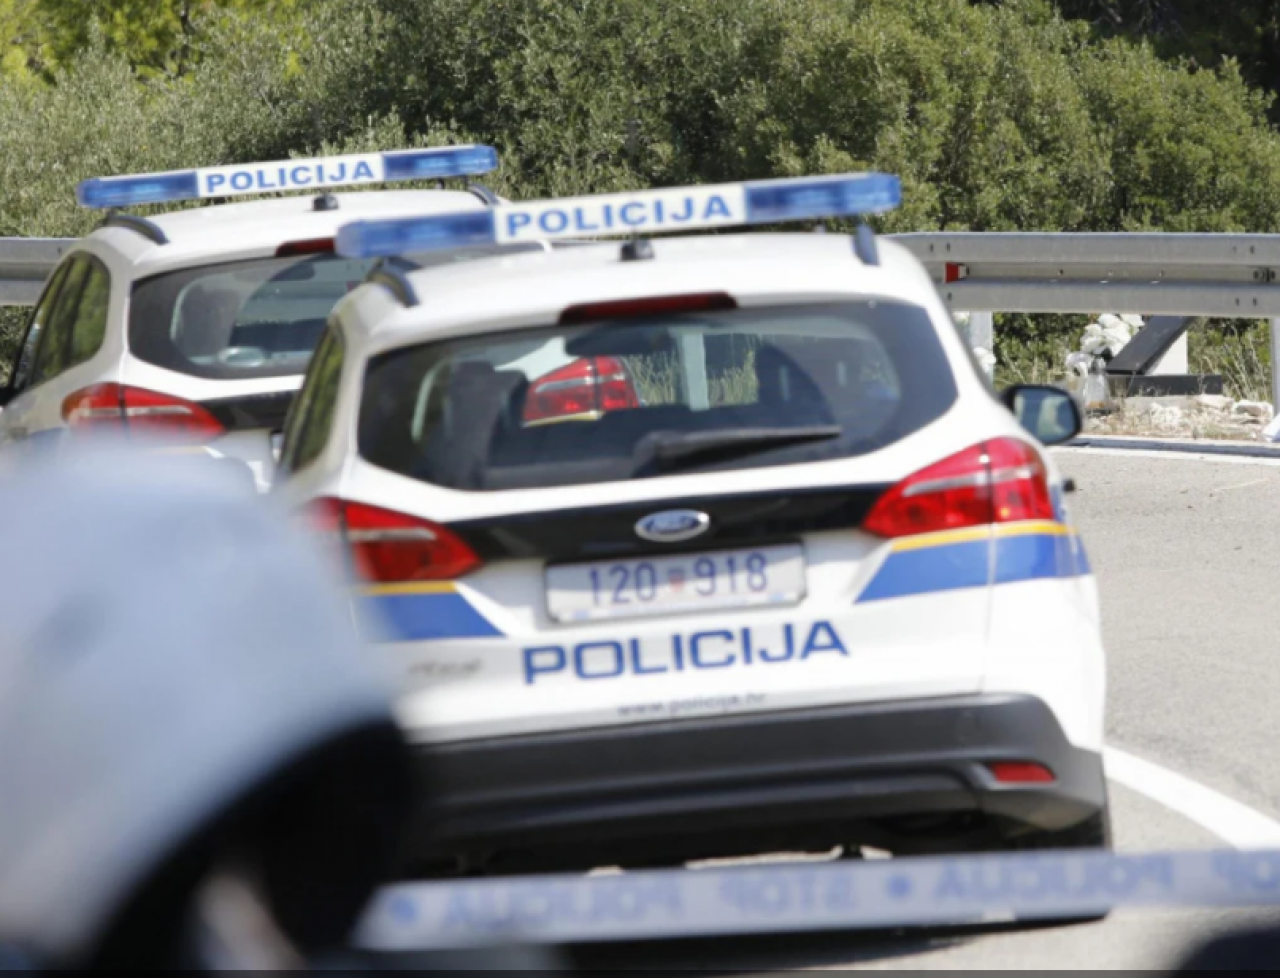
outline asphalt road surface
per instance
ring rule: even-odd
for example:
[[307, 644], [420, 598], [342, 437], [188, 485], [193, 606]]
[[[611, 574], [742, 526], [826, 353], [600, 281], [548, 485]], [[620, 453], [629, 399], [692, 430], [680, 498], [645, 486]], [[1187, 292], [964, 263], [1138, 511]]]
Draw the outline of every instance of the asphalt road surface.
[[[1108, 743], [1120, 759], [1108, 755], [1117, 849], [1129, 851], [1257, 845], [1280, 848], [1280, 465], [1273, 462], [1180, 455], [1059, 449], [1060, 464], [1079, 486], [1071, 504], [1099, 580], [1109, 661]], [[582, 967], [711, 971], [729, 974], [766, 971], [865, 969], [1170, 969], [1200, 939], [1245, 925], [1280, 921], [1280, 911], [1121, 911], [1101, 923], [894, 933], [873, 932], [762, 937], [603, 946], [579, 949], [575, 959]]]

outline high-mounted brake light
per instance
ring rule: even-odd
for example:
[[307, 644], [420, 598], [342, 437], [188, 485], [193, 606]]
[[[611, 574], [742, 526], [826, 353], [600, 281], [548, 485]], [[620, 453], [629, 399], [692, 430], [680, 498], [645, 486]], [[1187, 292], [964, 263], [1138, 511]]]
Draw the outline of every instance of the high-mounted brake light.
[[479, 567], [482, 561], [464, 541], [450, 530], [433, 522], [371, 505], [328, 497], [313, 500], [309, 508], [312, 525], [322, 532], [338, 532], [350, 548], [357, 573], [363, 580], [373, 583], [398, 583], [452, 580], [461, 577]]
[[1053, 519], [1053, 510], [1044, 465], [1036, 450], [1027, 443], [1012, 438], [999, 438], [975, 445], [911, 475], [888, 491], [874, 506], [862, 525], [868, 532], [890, 538], [1004, 522]]
[[86, 207], [109, 208], [256, 193], [315, 190], [321, 188], [409, 180], [440, 179], [488, 173], [498, 167], [497, 151], [487, 145], [465, 145], [461, 146], [240, 164], [187, 170], [89, 179], [77, 185], [77, 202]]
[[208, 410], [196, 403], [158, 392], [112, 383], [102, 383], [78, 390], [64, 399], [62, 407], [63, 419], [72, 429], [108, 427], [123, 427], [133, 431], [177, 439], [185, 443], [205, 443], [224, 433], [224, 427]]
[[612, 319], [691, 312], [702, 312], [737, 309], [738, 305], [735, 299], [726, 292], [660, 296], [600, 302], [576, 305], [565, 308], [560, 315], [559, 324], [565, 325]]
[[315, 254], [332, 253], [334, 249], [334, 237], [326, 237], [292, 241], [281, 244], [277, 249], [276, 257], [286, 257]]
[[647, 235], [742, 225], [754, 225], [885, 213], [901, 204], [901, 183], [896, 176], [879, 173], [853, 173], [824, 176], [695, 186], [503, 204], [478, 212], [453, 213], [401, 218], [356, 221], [339, 229], [336, 251], [345, 257], [366, 258], [484, 245], [547, 241], [609, 235]]
[[639, 398], [623, 363], [612, 357], [598, 356], [576, 360], [536, 380], [530, 385], [525, 401], [523, 420], [528, 424], [579, 417], [593, 419], [608, 411], [639, 407]]

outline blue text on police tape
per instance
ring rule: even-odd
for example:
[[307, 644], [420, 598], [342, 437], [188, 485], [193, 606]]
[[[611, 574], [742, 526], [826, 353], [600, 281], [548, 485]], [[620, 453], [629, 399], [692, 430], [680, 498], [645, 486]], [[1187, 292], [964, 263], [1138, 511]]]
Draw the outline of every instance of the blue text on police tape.
[[675, 877], [654, 880], [619, 877], [593, 880], [589, 888], [562, 881], [540, 881], [502, 890], [460, 887], [450, 894], [439, 925], [446, 932], [497, 932], [570, 922], [584, 926], [634, 923], [655, 918], [677, 919], [685, 913], [683, 889]]
[[525, 683], [532, 686], [538, 678], [561, 674], [583, 680], [602, 680], [685, 671], [747, 667], [803, 660], [822, 654], [849, 655], [847, 647], [832, 624], [827, 621], [815, 621], [806, 628], [789, 624], [782, 626], [780, 640], [764, 645], [752, 628], [708, 630], [687, 635], [675, 634], [656, 648], [637, 638], [589, 641], [572, 645], [546, 645], [527, 647], [522, 650]]
[[491, 938], [496, 932], [523, 933], [551, 940], [605, 940], [644, 936], [683, 936], [967, 922], [1009, 912], [1028, 918], [1069, 916], [1130, 907], [1280, 907], [1280, 851], [1210, 851], [1116, 854], [1103, 851], [1053, 851], [802, 866], [737, 867], [699, 871], [660, 871], [591, 878], [541, 877], [448, 884], [405, 884], [383, 892], [367, 922], [374, 946], [453, 946], [460, 940]]

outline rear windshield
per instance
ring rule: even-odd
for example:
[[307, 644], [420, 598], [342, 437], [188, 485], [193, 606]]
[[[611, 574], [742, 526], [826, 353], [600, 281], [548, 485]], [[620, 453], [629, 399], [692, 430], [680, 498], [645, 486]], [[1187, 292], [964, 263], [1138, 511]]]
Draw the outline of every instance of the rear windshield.
[[366, 372], [358, 430], [359, 454], [373, 465], [444, 487], [479, 491], [588, 484], [684, 472], [731, 470], [851, 457], [881, 448], [939, 418], [958, 396], [951, 369], [926, 311], [913, 305], [871, 300], [834, 304], [778, 306], [635, 318], [489, 334], [398, 349], [371, 359]]
[[134, 355], [151, 364], [199, 377], [229, 379], [302, 375], [335, 302], [364, 281], [375, 259], [346, 259], [326, 254], [283, 258], [258, 259], [180, 270], [139, 281], [134, 287], [129, 318], [129, 345]]

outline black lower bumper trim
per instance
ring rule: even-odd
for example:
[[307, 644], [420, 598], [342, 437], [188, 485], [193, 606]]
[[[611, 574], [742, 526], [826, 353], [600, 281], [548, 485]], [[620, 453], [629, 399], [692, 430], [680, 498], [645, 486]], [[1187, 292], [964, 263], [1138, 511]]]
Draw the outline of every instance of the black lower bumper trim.
[[[906, 827], [911, 820], [958, 813], [992, 816], [1019, 827], [1050, 831], [1071, 827], [1101, 810], [1107, 797], [1100, 754], [1071, 746], [1048, 705], [1032, 696], [977, 695], [651, 723], [418, 747], [425, 802], [412, 847], [415, 857], [440, 858], [516, 850], [625, 846], [640, 848], [672, 839], [740, 841], [758, 837], [764, 845], [850, 836], [856, 823]], [[995, 761], [1033, 761], [1050, 769], [1053, 783], [1018, 786], [999, 785], [984, 764]]]

